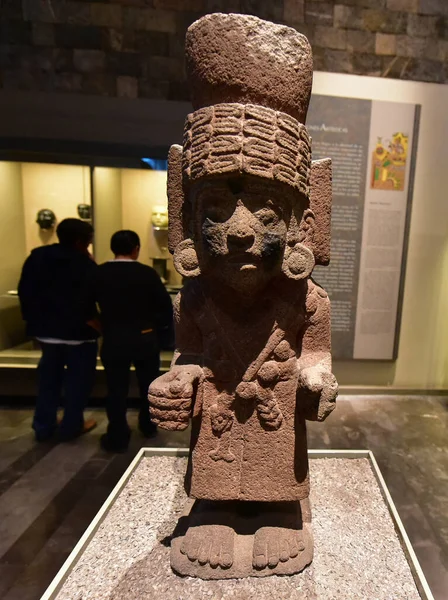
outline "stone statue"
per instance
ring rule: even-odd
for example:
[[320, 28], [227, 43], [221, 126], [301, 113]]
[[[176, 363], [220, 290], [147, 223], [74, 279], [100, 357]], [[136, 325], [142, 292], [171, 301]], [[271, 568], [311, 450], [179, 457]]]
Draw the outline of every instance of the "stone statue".
[[325, 419], [335, 406], [338, 385], [331, 371], [330, 336], [330, 304], [326, 293], [310, 277], [315, 264], [328, 264], [330, 246], [331, 160], [311, 162], [311, 140], [304, 125], [312, 86], [312, 53], [307, 39], [295, 30], [250, 16], [214, 14], [201, 18], [189, 28], [186, 38], [187, 67], [194, 111], [186, 118], [184, 144], [170, 148], [168, 174], [169, 220], [169, 247], [177, 270], [186, 281], [175, 303], [176, 349], [170, 371], [153, 382], [149, 391], [151, 418], [162, 428], [182, 431], [191, 421], [191, 443], [185, 490], [196, 501], [173, 536], [170, 564], [177, 573], [204, 578], [224, 578], [296, 573], [312, 561], [313, 550], [305, 421]]

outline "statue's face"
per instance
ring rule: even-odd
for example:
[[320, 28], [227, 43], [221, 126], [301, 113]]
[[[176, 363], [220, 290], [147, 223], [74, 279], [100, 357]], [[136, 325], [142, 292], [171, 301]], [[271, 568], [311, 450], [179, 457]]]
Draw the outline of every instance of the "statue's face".
[[80, 219], [86, 220], [90, 220], [91, 218], [91, 206], [83, 203], [78, 205], [77, 208], [78, 215]]
[[274, 277], [280, 273], [294, 197], [292, 192], [282, 185], [252, 177], [242, 176], [234, 178], [216, 179], [200, 182], [193, 188], [192, 192], [196, 218], [196, 238], [200, 245], [199, 257], [201, 272], [221, 281], [236, 290], [250, 292], [260, 290]]
[[152, 213], [151, 218], [152, 225], [157, 228], [162, 229], [168, 229], [168, 212], [166, 208], [162, 206], [155, 206]]
[[52, 210], [48, 209], [41, 209], [37, 215], [36, 223], [38, 223], [39, 227], [44, 230], [48, 230], [53, 228], [56, 222], [56, 217]]

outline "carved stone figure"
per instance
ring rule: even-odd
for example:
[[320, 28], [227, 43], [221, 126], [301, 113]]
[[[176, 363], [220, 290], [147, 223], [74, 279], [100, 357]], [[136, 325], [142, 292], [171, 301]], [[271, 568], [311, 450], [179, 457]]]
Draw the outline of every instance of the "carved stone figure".
[[56, 217], [54, 213], [51, 209], [42, 209], [37, 212], [36, 222], [39, 226], [41, 230], [49, 230], [54, 228], [56, 223]]
[[151, 418], [162, 428], [181, 431], [191, 422], [191, 441], [186, 491], [196, 502], [182, 520], [172, 540], [171, 565], [177, 573], [205, 578], [223, 578], [296, 573], [311, 562], [313, 554], [305, 420], [323, 420], [334, 408], [338, 387], [331, 370], [330, 337], [330, 304], [326, 293], [310, 277], [315, 264], [328, 264], [330, 246], [331, 160], [311, 162], [311, 140], [304, 125], [312, 86], [312, 56], [308, 40], [295, 30], [250, 16], [214, 14], [201, 18], [189, 28], [186, 39], [187, 66], [194, 112], [187, 117], [183, 147], [173, 145], [169, 154], [168, 190], [169, 204], [169, 246], [176, 269], [187, 280], [175, 303], [176, 349], [170, 371], [153, 382], [149, 391]]
[[88, 221], [91, 221], [92, 216], [91, 211], [91, 205], [85, 204], [86, 203], [82, 203], [77, 205], [77, 212], [80, 219]]
[[163, 206], [154, 206], [152, 212], [151, 217], [151, 221], [152, 225], [155, 230], [168, 230], [168, 210]]

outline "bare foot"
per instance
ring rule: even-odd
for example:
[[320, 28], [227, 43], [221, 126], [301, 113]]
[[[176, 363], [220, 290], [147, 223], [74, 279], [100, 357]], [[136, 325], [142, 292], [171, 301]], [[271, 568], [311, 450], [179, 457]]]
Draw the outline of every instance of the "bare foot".
[[279, 562], [285, 562], [298, 556], [305, 548], [301, 530], [290, 529], [279, 527], [262, 527], [255, 533], [253, 551], [253, 566], [257, 569], [263, 569], [267, 567], [273, 568], [277, 566]]
[[210, 564], [213, 568], [219, 567], [226, 569], [232, 566], [234, 558], [234, 530], [230, 527], [223, 525], [202, 525], [189, 527], [182, 542], [181, 553], [186, 555], [192, 562], [197, 561], [202, 565]]

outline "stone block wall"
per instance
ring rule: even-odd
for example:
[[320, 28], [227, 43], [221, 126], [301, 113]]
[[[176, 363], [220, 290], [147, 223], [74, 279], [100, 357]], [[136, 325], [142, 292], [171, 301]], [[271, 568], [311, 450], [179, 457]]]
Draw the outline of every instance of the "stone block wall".
[[315, 69], [319, 70], [441, 83], [448, 82], [448, 0], [109, 0], [0, 0], [0, 86], [4, 89], [67, 92], [134, 98], [160, 98], [172, 100], [188, 99], [183, 58], [183, 43], [186, 29], [191, 22], [207, 12], [240, 12], [287, 24], [306, 34], [313, 46]]

